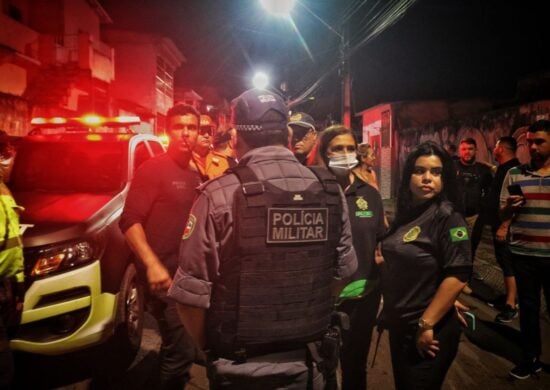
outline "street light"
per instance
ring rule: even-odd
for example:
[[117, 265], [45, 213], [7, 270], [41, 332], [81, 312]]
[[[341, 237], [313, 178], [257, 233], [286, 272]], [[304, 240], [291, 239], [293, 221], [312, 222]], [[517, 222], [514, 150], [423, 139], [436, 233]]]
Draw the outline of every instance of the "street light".
[[296, 0], [260, 0], [261, 4], [265, 10], [274, 15], [284, 17], [289, 17], [290, 13], [295, 6]]
[[[340, 54], [339, 65], [341, 81], [341, 104], [342, 116], [341, 121], [344, 126], [351, 127], [351, 76], [348, 58], [349, 44], [347, 29], [343, 25], [341, 34], [311, 10], [304, 4], [299, 3], [304, 8], [327, 28], [339, 37], [340, 41], [339, 50]], [[263, 7], [270, 13], [280, 16], [287, 16], [290, 20], [290, 12], [297, 1], [291, 0], [259, 0]], [[292, 20], [289, 21], [294, 24]]]
[[269, 84], [269, 78], [267, 74], [263, 72], [260, 71], [255, 73], [252, 79], [252, 82], [255, 88], [260, 89], [266, 89]]

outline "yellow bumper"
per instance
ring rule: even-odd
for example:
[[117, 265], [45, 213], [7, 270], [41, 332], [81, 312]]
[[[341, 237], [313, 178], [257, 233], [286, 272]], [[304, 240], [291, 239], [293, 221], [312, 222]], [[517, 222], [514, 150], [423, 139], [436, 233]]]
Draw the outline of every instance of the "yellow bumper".
[[[110, 293], [101, 293], [101, 284], [100, 261], [95, 261], [94, 263], [72, 271], [35, 281], [25, 295], [24, 308], [21, 321], [21, 328], [32, 328], [34, 323], [82, 309], [88, 311], [88, 316], [78, 328], [67, 334], [62, 336], [51, 334], [45, 331], [36, 338], [36, 331], [32, 340], [25, 339], [24, 332], [20, 332], [19, 337], [11, 340], [10, 345], [11, 349], [32, 353], [48, 355], [56, 355], [79, 350], [100, 343], [113, 334], [117, 295]], [[60, 300], [45, 304], [39, 304], [43, 297], [82, 287], [90, 293], [81, 294], [77, 297]]]

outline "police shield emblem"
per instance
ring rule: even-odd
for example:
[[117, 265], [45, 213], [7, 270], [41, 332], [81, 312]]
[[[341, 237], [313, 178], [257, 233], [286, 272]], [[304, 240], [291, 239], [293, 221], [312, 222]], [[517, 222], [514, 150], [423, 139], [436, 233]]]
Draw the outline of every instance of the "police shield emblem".
[[356, 199], [356, 204], [359, 210], [367, 210], [368, 208], [368, 202], [362, 197], [364, 196], [358, 196]]
[[357, 196], [356, 199], [355, 203], [357, 208], [357, 210], [355, 210], [355, 216], [361, 218], [369, 218], [373, 216], [373, 211], [369, 210], [368, 209], [369, 206], [367, 200], [365, 200], [363, 196]]
[[415, 226], [409, 230], [403, 237], [403, 242], [411, 242], [417, 239], [421, 231], [421, 229], [419, 226]]
[[185, 240], [189, 238], [193, 232], [196, 224], [196, 217], [192, 214], [190, 214], [183, 233], [182, 240]]

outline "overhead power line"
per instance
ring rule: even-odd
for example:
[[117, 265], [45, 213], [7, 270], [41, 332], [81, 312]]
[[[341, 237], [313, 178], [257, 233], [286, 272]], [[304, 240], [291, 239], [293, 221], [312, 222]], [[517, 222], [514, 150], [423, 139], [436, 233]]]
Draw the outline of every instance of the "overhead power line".
[[[376, 4], [368, 11], [362, 19], [363, 27], [354, 35], [353, 40], [358, 42], [356, 43], [351, 42], [349, 50], [345, 54], [344, 60], [346, 60], [371, 40], [376, 37], [403, 17], [408, 9], [417, 1], [415, 0], [396, 0], [389, 2], [378, 0]], [[309, 87], [296, 97], [291, 99], [289, 105], [291, 107], [301, 103], [314, 93], [322, 82], [333, 72], [339, 68], [342, 58], [341, 58], [324, 73]], [[344, 15], [347, 21], [353, 14], [352, 12]], [[363, 6], [364, 1], [355, 8], [354, 14], [361, 6]], [[382, 1], [384, 4], [381, 9], [375, 9]], [[374, 16], [369, 16], [374, 12]]]

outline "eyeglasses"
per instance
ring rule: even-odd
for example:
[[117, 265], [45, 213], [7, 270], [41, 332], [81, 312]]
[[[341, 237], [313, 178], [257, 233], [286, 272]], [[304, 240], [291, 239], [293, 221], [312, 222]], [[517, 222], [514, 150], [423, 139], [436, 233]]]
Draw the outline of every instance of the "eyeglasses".
[[203, 136], [212, 136], [213, 134], [213, 128], [208, 126], [204, 126], [199, 128], [199, 134]]
[[293, 128], [292, 146], [296, 145], [299, 142], [308, 136], [313, 130], [311, 129], [307, 129]]

